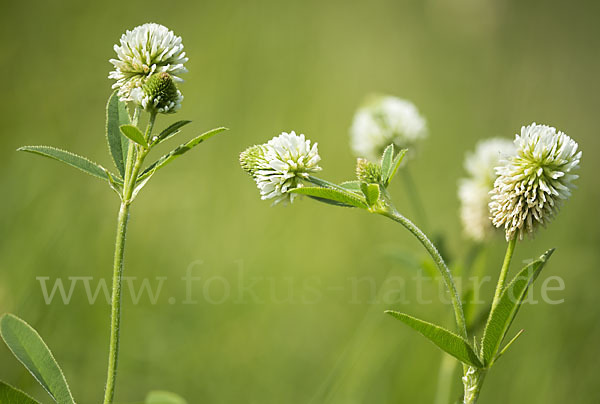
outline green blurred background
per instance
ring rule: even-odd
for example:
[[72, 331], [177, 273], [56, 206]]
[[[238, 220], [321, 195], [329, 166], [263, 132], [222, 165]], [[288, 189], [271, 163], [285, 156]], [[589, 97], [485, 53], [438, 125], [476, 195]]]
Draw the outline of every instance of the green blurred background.
[[[178, 140], [222, 124], [230, 129], [157, 174], [135, 203], [130, 223], [125, 275], [143, 278], [167, 277], [156, 305], [143, 298], [136, 306], [125, 291], [117, 403], [138, 402], [153, 388], [178, 392], [192, 403], [433, 403], [441, 353], [423, 338], [382, 313], [384, 309], [395, 308], [452, 326], [448, 304], [416, 305], [412, 279], [418, 271], [392, 255], [424, 258], [422, 247], [401, 227], [367, 213], [330, 207], [306, 199], [285, 208], [260, 201], [256, 187], [237, 165], [238, 153], [248, 145], [265, 141], [284, 130], [296, 130], [319, 142], [324, 177], [336, 181], [352, 178], [354, 167], [347, 134], [355, 107], [371, 92], [389, 93], [412, 100], [428, 120], [430, 136], [409, 166], [421, 193], [433, 232], [446, 235], [448, 255], [458, 260], [469, 248], [461, 236], [456, 190], [465, 152], [483, 137], [513, 137], [522, 125], [534, 121], [559, 127], [576, 140], [584, 152], [577, 190], [548, 229], [518, 245], [516, 263], [558, 246], [543, 276], [562, 276], [567, 287], [551, 296], [565, 299], [564, 304], [525, 306], [516, 323], [527, 332], [489, 374], [482, 396], [482, 403], [600, 403], [598, 386], [600, 325], [597, 295], [600, 232], [598, 222], [600, 160], [592, 154], [598, 149], [600, 3], [593, 1], [496, 1], [484, 0], [368, 1], [231, 1], [165, 2], [149, 1], [42, 1], [4, 2], [0, 30], [5, 41], [0, 56], [2, 76], [0, 159], [0, 312], [15, 312], [37, 328], [60, 361], [79, 403], [99, 402], [103, 392], [108, 340], [109, 306], [102, 299], [90, 305], [80, 284], [67, 306], [58, 299], [46, 306], [37, 277], [84, 276], [109, 279], [118, 199], [103, 183], [55, 162], [15, 152], [23, 144], [47, 144], [65, 148], [111, 166], [104, 135], [104, 108], [112, 82], [107, 79], [114, 45], [125, 30], [148, 21], [160, 22], [182, 36], [189, 58], [183, 108], [177, 116], [159, 119], [161, 128], [178, 118], [195, 120]], [[48, 403], [48, 398], [3, 344], [0, 348], [0, 377]], [[404, 295], [412, 304], [381, 299], [389, 275], [407, 279]], [[506, 243], [499, 237], [488, 248], [489, 273], [496, 277]], [[193, 284], [194, 304], [185, 305], [183, 277], [190, 266], [201, 279]], [[400, 179], [392, 188], [401, 209], [410, 217], [413, 213]], [[425, 281], [423, 295], [437, 296], [438, 283]], [[458, 397], [460, 384], [456, 373], [453, 396]], [[368, 278], [352, 289], [352, 281]], [[380, 298], [370, 290], [374, 281]]]

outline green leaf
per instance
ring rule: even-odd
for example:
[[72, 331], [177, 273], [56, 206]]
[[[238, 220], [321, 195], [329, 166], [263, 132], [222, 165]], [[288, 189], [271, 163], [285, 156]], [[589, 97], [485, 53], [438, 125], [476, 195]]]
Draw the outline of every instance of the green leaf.
[[380, 193], [379, 184], [368, 184], [363, 182], [361, 185], [361, 189], [364, 196], [369, 207], [372, 207], [378, 202]]
[[397, 155], [392, 163], [390, 172], [389, 172], [388, 176], [383, 178], [384, 184], [386, 187], [389, 185], [396, 174], [405, 155], [407, 151], [407, 149], [402, 149]]
[[341, 187], [347, 190], [358, 193], [361, 193], [361, 181], [353, 180], [355, 181], [347, 181], [340, 184], [338, 185]]
[[491, 366], [502, 342], [520, 307], [529, 287], [537, 277], [552, 254], [555, 249], [551, 249], [546, 252], [537, 260], [523, 268], [505, 289], [502, 294], [495, 308], [493, 308], [489, 316], [484, 332], [482, 343], [481, 355], [486, 366], [487, 367]]
[[508, 349], [522, 334], [524, 331], [522, 328], [505, 346], [498, 354], [494, 359], [494, 362], [498, 360]]
[[152, 144], [156, 144], [161, 142], [173, 136], [178, 133], [180, 128], [192, 122], [188, 120], [182, 120], [177, 122], [176, 122], [171, 125], [165, 129], [157, 136], [155, 140], [152, 141]]
[[53, 356], [49, 349], [37, 332], [23, 320], [11, 314], [5, 314], [0, 320], [0, 333], [3, 339], [16, 358], [25, 366], [34, 377], [50, 395], [55, 402], [59, 404], [74, 404], [74, 401], [62, 371]]
[[1, 381], [0, 382], [0, 404], [40, 404], [33, 399], [23, 392]]
[[108, 181], [110, 188], [116, 193], [119, 198], [122, 198], [122, 184], [118, 182], [118, 178], [113, 177], [113, 175], [102, 167], [101, 168], [105, 170], [105, 175], [106, 173]]
[[392, 170], [392, 166], [394, 155], [394, 144], [392, 143], [386, 147], [383, 154], [381, 159], [381, 163], [382, 177], [384, 184], [386, 183], [386, 179], [389, 178], [390, 174]]
[[[48, 146], [25, 146], [17, 149], [17, 151], [22, 151], [40, 155], [54, 159], [76, 168], [86, 173], [98, 178], [109, 181], [106, 169], [84, 157], [63, 150]], [[113, 175], [113, 179], [119, 183], [121, 183], [120, 179]]]
[[[339, 185], [320, 178], [312, 176], [309, 175], [306, 179], [307, 181], [312, 183], [320, 187], [335, 189], [342, 192], [346, 192], [349, 190]], [[360, 188], [358, 189], [359, 193], [360, 193]]]
[[130, 118], [125, 103], [120, 101], [116, 90], [109, 98], [106, 109], [106, 135], [110, 153], [120, 175], [123, 179], [125, 171], [125, 164], [127, 157], [129, 144], [129, 140], [122, 135], [119, 128], [121, 125], [130, 124]]
[[204, 141], [221, 132], [228, 130], [226, 127], [220, 127], [211, 130], [193, 139], [186, 143], [179, 146], [169, 153], [163, 156], [143, 171], [138, 178], [137, 181], [142, 181], [149, 176], [154, 174], [154, 172], [162, 168], [178, 157], [190, 150]]
[[177, 394], [165, 391], [152, 391], [148, 393], [148, 394], [145, 400], [144, 404], [187, 404], [187, 401], [178, 395]]
[[354, 206], [350, 205], [332, 200], [313, 196], [309, 196], [309, 198], [313, 199], [320, 202], [331, 205], [341, 207], [352, 207]]
[[[333, 189], [341, 192], [345, 194], [349, 193], [356, 197], [362, 201], [362, 192], [360, 188], [360, 181], [351, 181], [345, 182], [339, 185], [330, 182], [313, 176], [309, 176], [306, 180], [320, 187]], [[309, 195], [309, 197], [318, 201], [336, 206], [347, 207], [354, 207], [355, 205], [340, 202], [333, 200]], [[352, 183], [356, 183], [357, 185], [353, 191], [353, 187]]]
[[131, 140], [147, 149], [148, 145], [141, 131], [135, 126], [130, 124], [118, 126], [122, 134]]
[[398, 319], [418, 332], [427, 338], [441, 349], [454, 357], [460, 361], [467, 364], [479, 368], [484, 367], [477, 355], [465, 339], [447, 330], [436, 325], [416, 318], [403, 313], [388, 310], [385, 312]]
[[306, 195], [316, 198], [319, 198], [337, 202], [350, 206], [366, 209], [369, 208], [364, 201], [356, 195], [348, 191], [329, 188], [317, 187], [302, 187], [293, 189], [287, 192]]

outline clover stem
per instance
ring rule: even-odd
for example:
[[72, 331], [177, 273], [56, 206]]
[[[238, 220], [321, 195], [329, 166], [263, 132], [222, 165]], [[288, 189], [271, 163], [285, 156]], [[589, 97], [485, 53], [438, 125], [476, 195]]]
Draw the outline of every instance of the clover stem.
[[486, 370], [469, 367], [463, 378], [464, 391], [463, 404], [475, 404], [477, 403], [486, 374]]
[[417, 238], [425, 248], [435, 263], [439, 271], [450, 294], [454, 311], [456, 323], [458, 327], [460, 335], [469, 342], [464, 314], [460, 297], [458, 293], [451, 273], [445, 262], [436, 247], [426, 235], [414, 224], [408, 219], [399, 213], [394, 207], [376, 212], [401, 224]]
[[[130, 209], [138, 175], [149, 149], [141, 149], [138, 153], [134, 143], [130, 140], [126, 164], [123, 192], [117, 221], [117, 231], [115, 245], [113, 268], [110, 334], [109, 354], [107, 376], [104, 399], [103, 404], [111, 404], [114, 398], [115, 386], [117, 372], [120, 338], [122, 280], [126, 235]], [[146, 131], [146, 137], [151, 136], [156, 114], [151, 114]], [[136, 108], [133, 122], [137, 124], [140, 108]]]
[[516, 244], [517, 239], [514, 236], [508, 243], [506, 252], [502, 267], [500, 272], [499, 279], [497, 284], [493, 301], [492, 306], [492, 310], [496, 307], [504, 290], [504, 287], [510, 264], [514, 251]]
[[121, 299], [123, 262], [125, 247], [125, 242], [130, 204], [126, 201], [122, 201], [120, 206], [117, 223], [117, 232], [115, 244], [115, 250], [113, 272], [112, 291], [111, 314], [110, 337], [108, 371], [106, 385], [105, 389], [104, 404], [108, 404], [112, 403], [114, 395], [116, 377], [119, 347], [120, 322], [121, 312]]

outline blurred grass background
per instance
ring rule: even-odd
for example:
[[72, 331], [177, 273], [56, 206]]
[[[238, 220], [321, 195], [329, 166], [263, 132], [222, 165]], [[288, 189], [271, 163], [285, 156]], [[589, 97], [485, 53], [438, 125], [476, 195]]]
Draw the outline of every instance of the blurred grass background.
[[[513, 135], [531, 121], [554, 125], [578, 141], [584, 152], [577, 191], [548, 229], [518, 245], [516, 262], [535, 256], [550, 247], [558, 247], [544, 276], [559, 275], [565, 279], [564, 304], [526, 306], [514, 325], [527, 332], [489, 374], [482, 396], [482, 403], [600, 403], [597, 382], [600, 329], [597, 293], [600, 232], [598, 218], [600, 161], [592, 154], [600, 145], [597, 121], [600, 89], [599, 2], [454, 0], [347, 2], [337, 1], [93, 2], [6, 2], [0, 20], [0, 31], [6, 40], [0, 55], [2, 77], [0, 157], [0, 312], [15, 312], [37, 328], [60, 361], [80, 404], [101, 401], [107, 356], [109, 308], [104, 302], [90, 304], [79, 286], [70, 304], [45, 305], [37, 277], [89, 276], [110, 279], [117, 201], [106, 185], [52, 161], [14, 152], [22, 144], [45, 144], [63, 147], [111, 167], [104, 135], [104, 108], [112, 82], [107, 79], [114, 45], [125, 30], [148, 21], [164, 24], [182, 36], [189, 58], [181, 113], [158, 122], [162, 126], [178, 118], [195, 120], [179, 139], [222, 124], [231, 128], [156, 175], [134, 205], [129, 230], [125, 275], [143, 277], [168, 276], [157, 304], [133, 304], [125, 292], [117, 403], [140, 401], [149, 389], [166, 389], [180, 393], [192, 403], [432, 403], [441, 353], [418, 335], [381, 313], [391, 307], [451, 325], [448, 306], [373, 302], [366, 281], [354, 293], [349, 280], [369, 276], [380, 288], [390, 274], [407, 278], [407, 298], [414, 300], [410, 279], [417, 273], [402, 262], [391, 260], [385, 251], [398, 250], [424, 256], [420, 245], [401, 228], [378, 217], [303, 200], [293, 206], [272, 208], [258, 198], [256, 187], [238, 167], [237, 155], [246, 146], [264, 141], [284, 130], [295, 130], [318, 142], [326, 179], [339, 181], [352, 177], [354, 166], [346, 135], [356, 106], [371, 92], [389, 93], [414, 101], [429, 121], [430, 135], [417, 159], [409, 162], [435, 232], [447, 234], [447, 248], [456, 259], [468, 249], [460, 235], [456, 189], [464, 154], [481, 138]], [[47, 397], [2, 344], [0, 348], [0, 377], [48, 403]], [[185, 289], [181, 280], [190, 264], [201, 279], [192, 289], [199, 304], [183, 305]], [[500, 237], [489, 248], [489, 273], [496, 277], [505, 245]], [[224, 278], [232, 292], [220, 305], [202, 298], [207, 279], [222, 277], [210, 284], [210, 301], [220, 300]], [[240, 300], [235, 293], [240, 274], [257, 284]], [[400, 181], [391, 189], [409, 218], [412, 214]], [[428, 281], [424, 293], [434, 296], [439, 285]]]

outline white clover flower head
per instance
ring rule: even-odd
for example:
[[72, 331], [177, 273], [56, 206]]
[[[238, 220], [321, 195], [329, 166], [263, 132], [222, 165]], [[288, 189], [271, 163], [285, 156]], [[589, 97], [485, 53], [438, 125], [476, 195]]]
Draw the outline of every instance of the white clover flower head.
[[187, 71], [183, 64], [188, 61], [184, 51], [181, 37], [177, 36], [169, 29], [159, 24], [147, 23], [128, 31], [120, 37], [120, 45], [115, 45], [114, 49], [117, 55], [118, 59], [110, 59], [110, 63], [114, 64], [115, 70], [111, 71], [108, 77], [117, 80], [112, 87], [118, 90], [118, 94], [121, 101], [139, 101], [139, 92], [148, 78], [154, 74], [162, 72], [167, 72], [172, 76], [173, 80], [178, 82], [183, 81], [179, 76]]
[[303, 134], [297, 136], [293, 130], [289, 133], [284, 132], [263, 145], [253, 146], [249, 148], [240, 155], [240, 161], [242, 168], [254, 178], [263, 200], [273, 199], [275, 204], [284, 201], [293, 202], [297, 194], [288, 193], [289, 190], [302, 186], [301, 180], [308, 178], [310, 174], [322, 170], [317, 164], [320, 160], [317, 143], [311, 145], [311, 141], [306, 139]]
[[167, 72], [162, 72], [157, 74], [152, 75], [144, 84], [141, 90], [138, 89], [134, 90], [133, 99], [137, 102], [148, 112], [157, 112], [166, 114], [176, 112], [181, 108], [181, 104], [183, 97], [171, 76]]
[[377, 96], [370, 99], [356, 111], [350, 131], [351, 145], [353, 151], [357, 157], [362, 157], [374, 162], [378, 161], [385, 148], [392, 143], [400, 149], [408, 149], [412, 151], [416, 145], [427, 136], [427, 127], [425, 119], [422, 117], [414, 104], [406, 100], [391, 96]]
[[567, 135], [553, 127], [534, 123], [521, 127], [521, 134], [515, 137], [516, 152], [502, 163], [495, 171], [498, 175], [491, 193], [490, 211], [493, 224], [497, 227], [503, 227], [506, 233], [506, 239], [509, 240], [518, 236], [521, 240], [525, 233], [532, 235], [539, 225], [546, 225], [558, 211], [562, 202], [570, 197], [574, 181], [578, 176], [571, 173], [578, 168], [582, 153], [578, 149], [578, 144]]
[[515, 147], [511, 140], [499, 138], [492, 138], [478, 142], [475, 151], [467, 154], [464, 165], [469, 177], [460, 179], [458, 193], [460, 204], [460, 215], [464, 233], [468, 237], [476, 241], [484, 241], [493, 233], [494, 227], [489, 216], [489, 204], [491, 200], [490, 192], [493, 188], [497, 176], [495, 169], [500, 163], [501, 159], [505, 158], [514, 153]]

